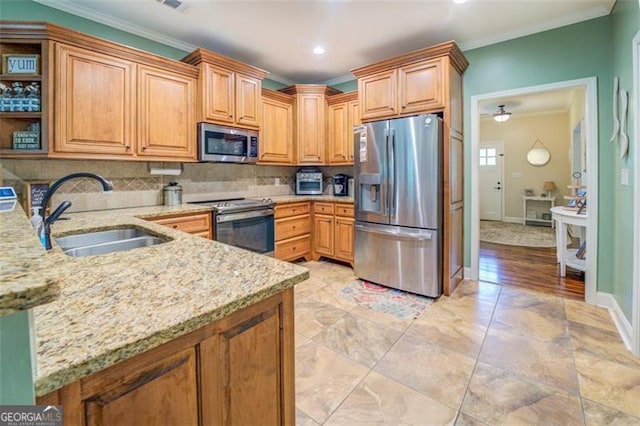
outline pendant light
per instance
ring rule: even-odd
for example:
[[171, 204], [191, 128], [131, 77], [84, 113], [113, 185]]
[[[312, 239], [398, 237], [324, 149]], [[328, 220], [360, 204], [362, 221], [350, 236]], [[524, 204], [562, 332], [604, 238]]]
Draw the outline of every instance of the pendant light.
[[499, 105], [498, 107], [498, 111], [495, 113], [493, 115], [494, 120], [500, 123], [506, 122], [510, 117], [511, 113], [504, 110], [505, 105]]

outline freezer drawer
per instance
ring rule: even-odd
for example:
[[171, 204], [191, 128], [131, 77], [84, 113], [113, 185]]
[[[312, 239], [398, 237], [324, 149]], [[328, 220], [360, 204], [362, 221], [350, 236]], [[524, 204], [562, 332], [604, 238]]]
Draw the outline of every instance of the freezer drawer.
[[355, 275], [364, 280], [407, 291], [431, 297], [439, 297], [442, 291], [440, 241], [441, 236], [436, 230], [417, 229], [386, 225], [381, 225], [357, 222], [355, 226], [355, 250], [354, 267]]

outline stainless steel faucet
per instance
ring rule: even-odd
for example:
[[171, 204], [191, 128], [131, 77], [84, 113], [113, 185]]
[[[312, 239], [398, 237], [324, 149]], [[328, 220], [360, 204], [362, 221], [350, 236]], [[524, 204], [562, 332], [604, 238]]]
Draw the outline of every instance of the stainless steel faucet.
[[[112, 191], [113, 189], [112, 184], [100, 175], [85, 172], [76, 173], [70, 174], [59, 179], [53, 183], [45, 194], [42, 200], [41, 207], [43, 213], [43, 217], [45, 217], [48, 205], [53, 194], [65, 183], [70, 180], [77, 178], [91, 178], [100, 182], [104, 192]], [[51, 245], [50, 228], [51, 224], [58, 220], [61, 214], [73, 204], [68, 201], [63, 201], [49, 216], [44, 219], [44, 239], [45, 249], [49, 251], [52, 247]]]

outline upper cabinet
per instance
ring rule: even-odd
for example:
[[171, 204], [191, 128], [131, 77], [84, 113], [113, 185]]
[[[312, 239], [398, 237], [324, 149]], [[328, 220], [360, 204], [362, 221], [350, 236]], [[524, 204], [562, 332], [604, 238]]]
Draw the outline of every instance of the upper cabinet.
[[461, 75], [468, 64], [462, 53], [454, 42], [448, 42], [352, 70], [358, 79], [358, 89], [362, 121], [366, 121], [410, 115], [428, 112], [443, 112], [450, 102], [451, 78], [456, 76], [451, 74], [452, 70]]
[[262, 89], [262, 124], [260, 132], [259, 155], [258, 163], [271, 164], [280, 164], [289, 165], [294, 164], [294, 99], [292, 96], [279, 92], [267, 89]]
[[359, 110], [358, 96], [357, 92], [352, 92], [328, 97], [328, 104], [326, 126], [327, 137], [326, 140], [326, 163], [330, 165], [352, 165], [354, 161], [354, 149], [353, 126], [361, 124]]
[[259, 129], [261, 125], [261, 115], [262, 111], [261, 94], [262, 81], [268, 72], [204, 49], [197, 49], [182, 60], [200, 68], [200, 76], [198, 82], [198, 96], [196, 117], [198, 122], [206, 122], [255, 129]]
[[[9, 43], [20, 42], [31, 51], [35, 40], [39, 40], [42, 72], [42, 112], [21, 120], [31, 122], [27, 128], [36, 126], [40, 133], [40, 154], [52, 158], [137, 160], [152, 161], [197, 161], [195, 108], [198, 68], [182, 63], [47, 23], [24, 23], [2, 22], [0, 28], [3, 52], [8, 51]], [[26, 125], [7, 115], [7, 122], [12, 124], [13, 132]], [[8, 152], [2, 149], [2, 156], [25, 156], [23, 151]], [[10, 146], [4, 131], [0, 135], [3, 149]], [[5, 124], [5, 114], [0, 113], [3, 129]]]
[[325, 114], [327, 107], [327, 96], [338, 94], [340, 91], [324, 85], [305, 85], [299, 84], [279, 90], [295, 97], [295, 140], [296, 164], [325, 164]]
[[49, 150], [49, 143], [52, 139], [50, 122], [53, 109], [50, 104], [49, 90], [51, 81], [49, 70], [50, 43], [45, 36], [46, 31], [43, 25], [25, 25], [20, 22], [0, 22], [0, 53], [5, 60], [0, 75], [0, 158], [21, 158], [46, 157]]

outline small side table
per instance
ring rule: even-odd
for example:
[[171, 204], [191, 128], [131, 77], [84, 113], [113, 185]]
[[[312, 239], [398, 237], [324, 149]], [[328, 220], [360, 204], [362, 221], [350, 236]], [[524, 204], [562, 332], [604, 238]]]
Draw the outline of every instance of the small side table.
[[[577, 249], [567, 249], [567, 229], [568, 225], [573, 225], [583, 227], [586, 231], [587, 221], [587, 214], [582, 214], [578, 215], [576, 210], [566, 210], [561, 206], [551, 208], [552, 218], [556, 223], [556, 246], [557, 260], [560, 265], [560, 277], [566, 277], [566, 267], [568, 266], [574, 269], [582, 271], [586, 273], [586, 259], [580, 259], [576, 257]], [[589, 256], [588, 251], [585, 256]]]
[[523, 220], [522, 224], [525, 225], [529, 222], [543, 223], [554, 227], [553, 219], [549, 219], [527, 218], [527, 204], [530, 202], [545, 202], [550, 203], [549, 208], [549, 213], [555, 205], [555, 196], [551, 197], [531, 196], [523, 196]]

